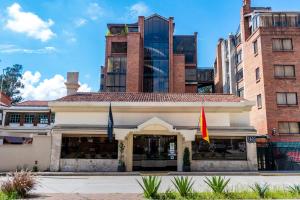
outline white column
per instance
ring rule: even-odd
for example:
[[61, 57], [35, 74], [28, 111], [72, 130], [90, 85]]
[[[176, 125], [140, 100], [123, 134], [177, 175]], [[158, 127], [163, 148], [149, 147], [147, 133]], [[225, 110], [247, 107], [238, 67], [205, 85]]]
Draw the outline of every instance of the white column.
[[62, 137], [62, 133], [58, 132], [52, 132], [51, 135], [51, 140], [52, 138], [51, 145], [51, 152], [50, 167], [50, 171], [59, 171], [60, 167], [60, 159], [61, 149]]
[[253, 171], [257, 171], [258, 170], [257, 157], [257, 149], [255, 141], [254, 143], [248, 143], [247, 141], [246, 145], [247, 143], [247, 159], [249, 170]]

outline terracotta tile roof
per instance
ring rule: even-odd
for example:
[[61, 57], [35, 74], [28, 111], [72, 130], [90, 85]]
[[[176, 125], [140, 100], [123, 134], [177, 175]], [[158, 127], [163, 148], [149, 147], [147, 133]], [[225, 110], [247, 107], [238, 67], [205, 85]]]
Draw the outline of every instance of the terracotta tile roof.
[[28, 101], [24, 101], [16, 104], [15, 106], [20, 106], [35, 107], [47, 107], [48, 105], [48, 101], [42, 101], [34, 100], [30, 100]]
[[57, 100], [58, 101], [65, 101], [70, 102], [79, 101], [102, 102], [160, 102], [198, 102], [202, 101], [202, 97], [204, 96], [204, 102], [239, 102], [243, 100], [242, 98], [233, 95], [215, 94], [206, 94], [180, 93], [131, 93], [127, 92], [122, 93], [112, 92], [100, 92], [98, 93], [77, 93], [73, 95], [66, 96]]

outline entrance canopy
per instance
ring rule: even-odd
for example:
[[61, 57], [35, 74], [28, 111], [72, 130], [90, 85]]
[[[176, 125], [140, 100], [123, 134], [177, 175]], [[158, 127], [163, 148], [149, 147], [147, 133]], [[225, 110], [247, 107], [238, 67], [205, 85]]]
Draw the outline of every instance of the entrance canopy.
[[186, 141], [194, 141], [197, 131], [196, 129], [188, 130], [179, 130], [175, 129], [172, 125], [159, 118], [155, 117], [152, 118], [139, 125], [137, 128], [133, 129], [121, 129], [115, 128], [114, 130], [115, 134], [115, 138], [118, 140], [125, 140], [129, 133], [138, 134], [142, 135], [145, 134], [145, 135], [150, 134], [152, 135], [156, 133], [167, 135], [172, 135], [181, 134], [185, 140]]

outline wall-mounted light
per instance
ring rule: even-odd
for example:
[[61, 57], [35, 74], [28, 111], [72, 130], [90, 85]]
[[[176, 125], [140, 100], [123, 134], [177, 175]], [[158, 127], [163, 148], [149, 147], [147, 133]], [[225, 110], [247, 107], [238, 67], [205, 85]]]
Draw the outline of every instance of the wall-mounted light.
[[274, 137], [277, 133], [277, 132], [276, 128], [273, 128], [272, 130], [272, 134]]

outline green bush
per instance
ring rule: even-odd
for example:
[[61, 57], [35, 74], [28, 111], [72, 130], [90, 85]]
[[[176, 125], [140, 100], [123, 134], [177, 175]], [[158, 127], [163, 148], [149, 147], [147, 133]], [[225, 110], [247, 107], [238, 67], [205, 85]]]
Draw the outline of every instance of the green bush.
[[230, 181], [230, 179], [227, 179], [223, 177], [219, 176], [213, 176], [213, 178], [212, 176], [210, 180], [208, 177], [205, 177], [205, 178], [204, 182], [208, 185], [213, 192], [219, 194], [224, 194], [225, 192], [225, 190]]
[[18, 196], [16, 192], [13, 192], [9, 194], [6, 194], [0, 191], [0, 200], [13, 200], [18, 199]]
[[270, 186], [266, 183], [261, 185], [261, 184], [256, 183], [252, 186], [249, 187], [253, 190], [251, 191], [253, 191], [258, 194], [259, 197], [262, 198], [266, 198], [267, 193], [270, 189]]
[[180, 196], [185, 197], [186, 197], [190, 194], [192, 193], [192, 189], [194, 182], [191, 181], [193, 180], [187, 177], [174, 177], [174, 181], [172, 181], [173, 184], [180, 195]]
[[157, 199], [158, 197], [158, 191], [162, 180], [155, 176], [149, 176], [147, 177], [142, 177], [142, 183], [138, 181], [137, 181], [140, 186], [142, 187], [144, 195], [145, 198], [150, 199]]

